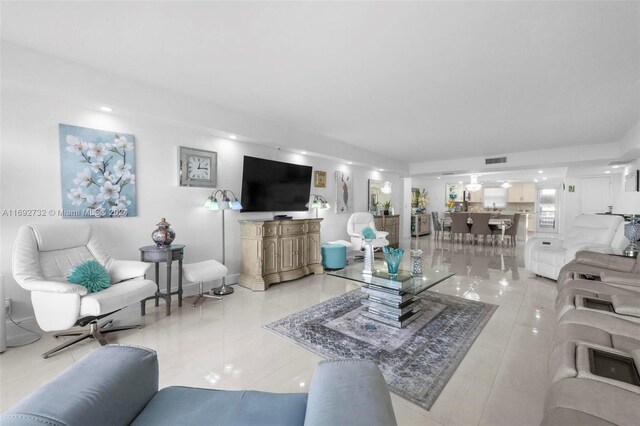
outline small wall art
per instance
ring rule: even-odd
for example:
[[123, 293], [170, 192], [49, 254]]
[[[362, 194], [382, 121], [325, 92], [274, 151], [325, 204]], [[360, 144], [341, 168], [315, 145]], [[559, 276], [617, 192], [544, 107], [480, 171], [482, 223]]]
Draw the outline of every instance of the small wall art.
[[325, 188], [326, 186], [326, 172], [324, 171], [315, 171], [314, 174], [314, 186], [320, 188]]
[[59, 123], [59, 135], [63, 218], [103, 218], [136, 216], [135, 165], [135, 135], [99, 130]]
[[351, 214], [353, 211], [353, 179], [351, 173], [338, 171], [335, 172], [336, 188], [336, 214]]
[[568, 192], [573, 193], [575, 192], [575, 185], [568, 185]]

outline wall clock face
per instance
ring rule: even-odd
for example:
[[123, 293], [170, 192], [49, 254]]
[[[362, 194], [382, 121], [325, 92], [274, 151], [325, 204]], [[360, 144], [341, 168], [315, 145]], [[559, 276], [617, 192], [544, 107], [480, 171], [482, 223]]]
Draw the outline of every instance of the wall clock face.
[[180, 186], [187, 186], [215, 188], [217, 183], [217, 153], [215, 152], [192, 148], [179, 147], [179, 180]]
[[187, 165], [188, 179], [203, 179], [208, 180], [210, 176], [211, 172], [211, 162], [210, 158], [197, 156], [188, 157]]

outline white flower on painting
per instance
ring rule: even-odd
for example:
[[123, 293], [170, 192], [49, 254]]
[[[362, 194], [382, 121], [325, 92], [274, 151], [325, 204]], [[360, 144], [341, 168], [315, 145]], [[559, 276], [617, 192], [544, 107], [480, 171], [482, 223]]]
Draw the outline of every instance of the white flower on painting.
[[105, 201], [103, 194], [98, 194], [94, 197], [93, 195], [87, 195], [86, 199], [87, 207], [92, 210], [94, 210], [100, 208]]
[[123, 149], [127, 151], [129, 151], [133, 150], [133, 143], [128, 141], [126, 137], [121, 135], [116, 135], [116, 137], [114, 141], [114, 146], [119, 149]]
[[131, 164], [127, 164], [122, 160], [118, 160], [114, 166], [113, 165], [113, 170], [116, 176], [121, 177], [126, 174], [130, 174], [130, 170], [133, 166]]
[[101, 185], [100, 191], [104, 198], [107, 199], [111, 198], [114, 199], [118, 199], [120, 190], [120, 186], [119, 185], [115, 185], [111, 182], [110, 181], [106, 181], [102, 187]]
[[131, 205], [131, 201], [126, 199], [128, 198], [125, 196], [120, 196], [116, 201], [116, 207], [119, 209], [125, 209], [128, 207], [127, 206]]
[[98, 183], [102, 185], [103, 184], [106, 182], [114, 183], [112, 182], [115, 180], [116, 180], [114, 175], [107, 171], [105, 171], [103, 175], [103, 176], [98, 179]]
[[101, 168], [103, 165], [103, 163], [99, 162], [91, 162], [90, 164], [90, 168], [92, 172], [97, 174], [101, 173], [102, 169]]
[[85, 200], [87, 196], [88, 195], [84, 193], [82, 188], [80, 187], [79, 187], [74, 189], [70, 189], [68, 195], [67, 193], [67, 197], [71, 200], [73, 205], [81, 205]]
[[122, 183], [126, 183], [128, 184], [135, 185], [135, 174], [128, 172], [127, 172], [123, 174], [122, 179]]
[[117, 135], [116, 136], [114, 140], [114, 144], [113, 145], [117, 148], [124, 148], [127, 142], [127, 138], [125, 136]]
[[81, 154], [84, 149], [86, 149], [87, 145], [83, 140], [76, 136], [70, 135], [66, 135], [66, 141], [69, 146], [66, 147], [66, 151], [74, 153], [78, 155]]
[[87, 155], [95, 162], [99, 162], [104, 160], [104, 156], [108, 155], [108, 151], [103, 143], [95, 144], [90, 142], [88, 145]]
[[82, 171], [78, 172], [76, 178], [73, 180], [74, 184], [79, 185], [90, 186], [92, 182], [92, 175], [91, 171], [89, 167], [82, 169]]

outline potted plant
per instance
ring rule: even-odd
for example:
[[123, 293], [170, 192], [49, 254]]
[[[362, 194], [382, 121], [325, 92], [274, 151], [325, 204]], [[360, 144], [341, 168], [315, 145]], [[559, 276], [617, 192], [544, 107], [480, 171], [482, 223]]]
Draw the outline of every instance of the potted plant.
[[392, 201], [386, 201], [385, 203], [384, 201], [383, 207], [384, 211], [384, 215], [389, 215], [389, 210], [390, 210], [392, 205], [391, 202]]

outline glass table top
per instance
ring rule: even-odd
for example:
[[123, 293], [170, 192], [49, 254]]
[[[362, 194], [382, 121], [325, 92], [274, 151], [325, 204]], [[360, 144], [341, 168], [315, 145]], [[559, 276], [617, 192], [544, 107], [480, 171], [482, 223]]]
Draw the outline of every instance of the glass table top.
[[373, 269], [373, 274], [363, 274], [363, 263], [348, 266], [343, 269], [335, 271], [327, 271], [328, 275], [339, 277], [367, 284], [399, 291], [411, 294], [418, 294], [454, 275], [446, 266], [437, 266], [433, 268], [423, 268], [423, 276], [412, 277], [409, 271], [401, 269], [396, 277], [390, 277], [384, 262], [378, 263], [377, 261]]

